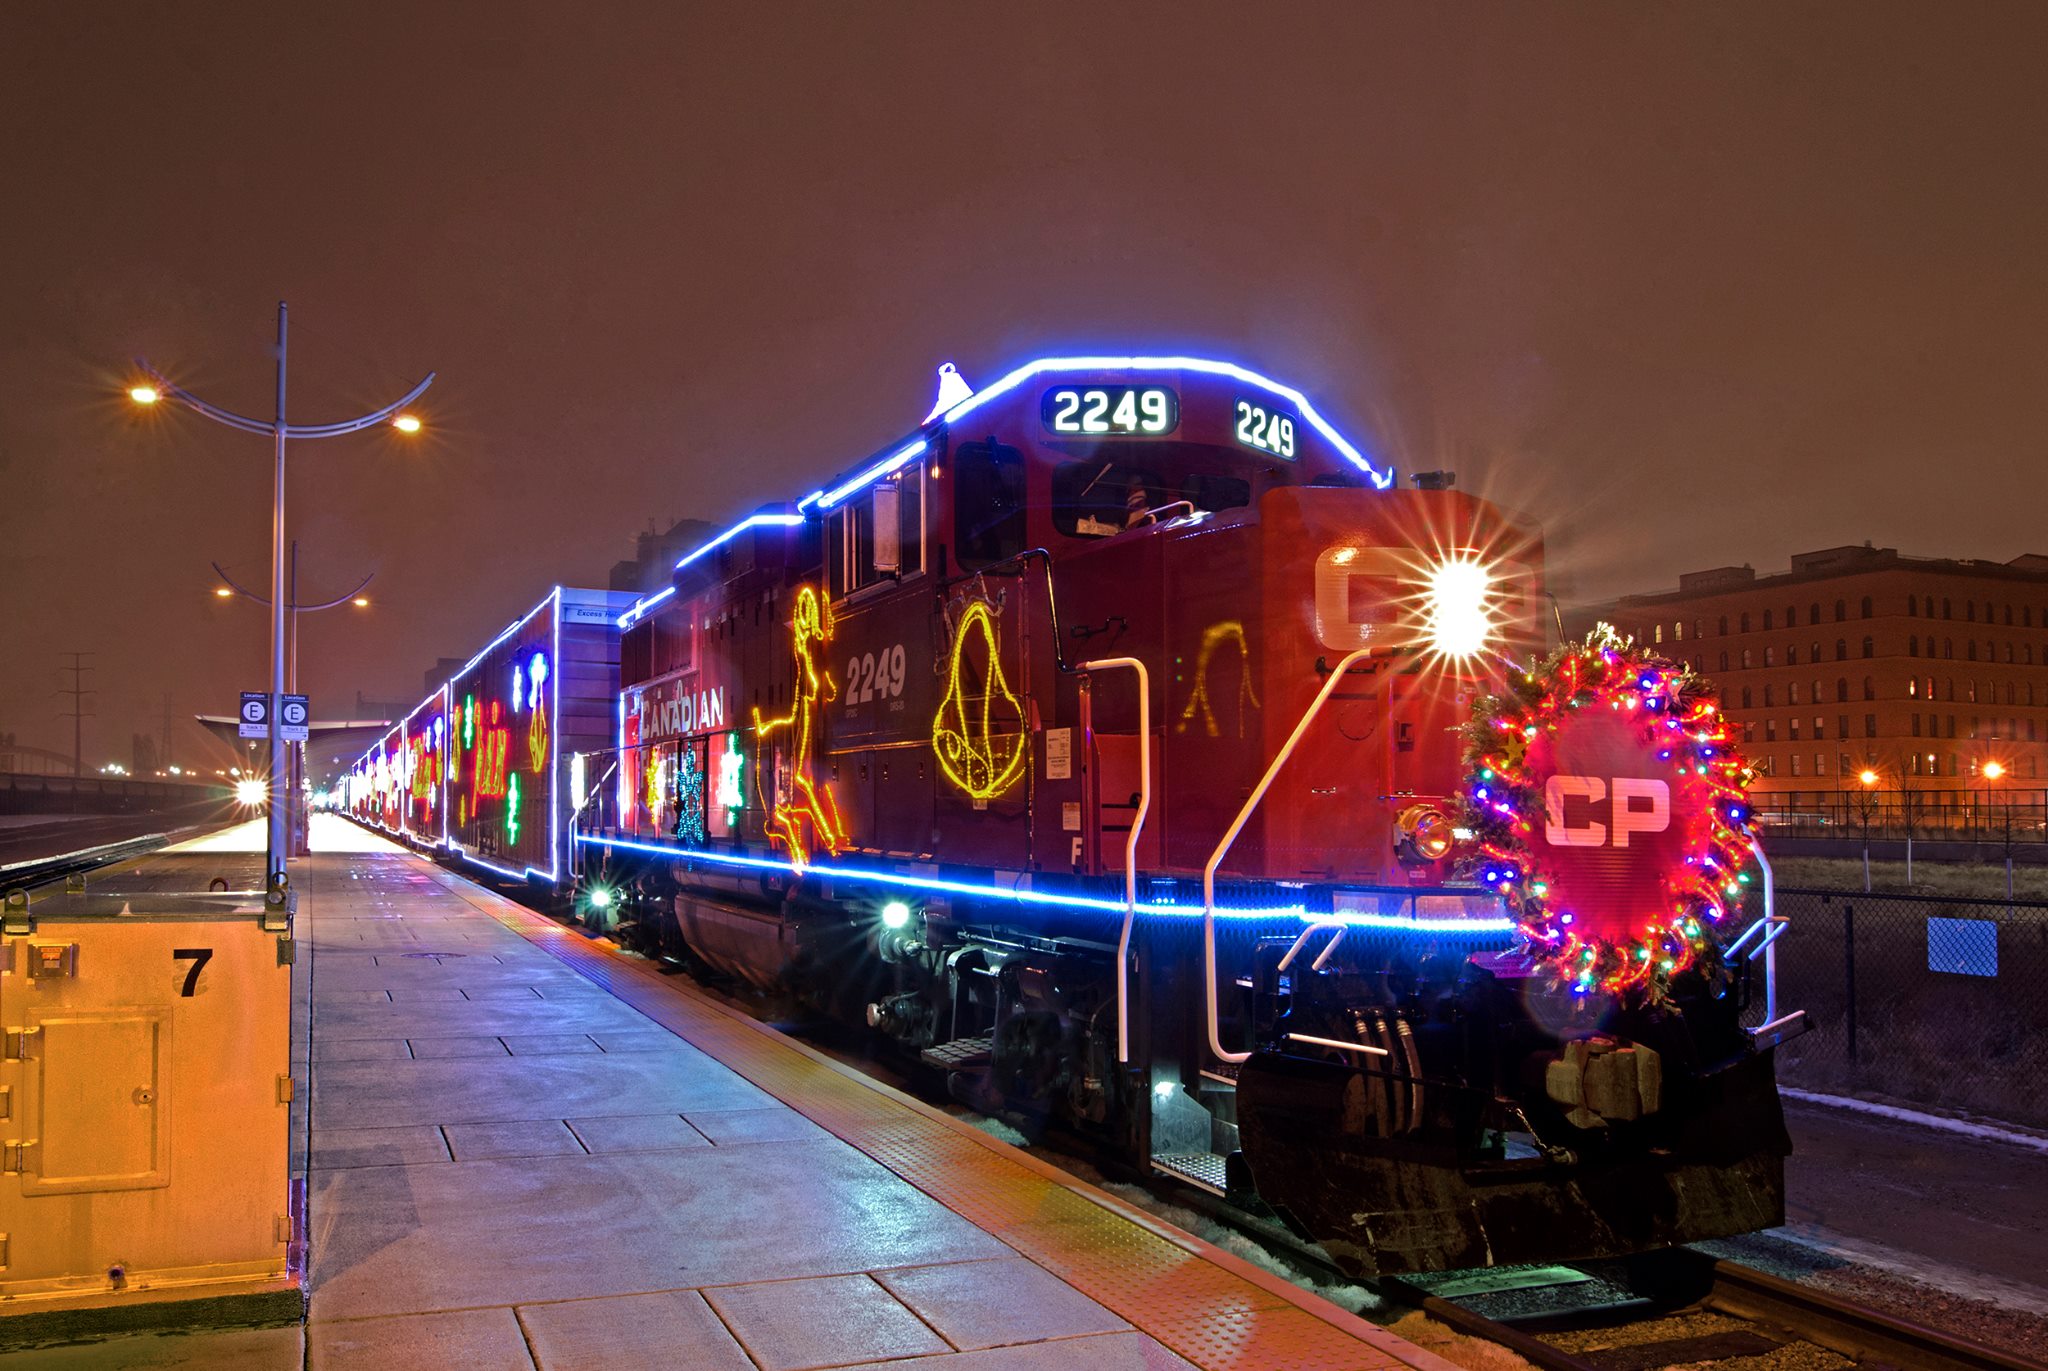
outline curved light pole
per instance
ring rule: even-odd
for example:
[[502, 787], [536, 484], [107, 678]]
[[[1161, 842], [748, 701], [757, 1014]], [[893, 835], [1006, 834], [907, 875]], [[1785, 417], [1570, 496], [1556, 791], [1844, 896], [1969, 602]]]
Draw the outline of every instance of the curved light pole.
[[211, 404], [170, 381], [145, 362], [137, 362], [151, 383], [132, 386], [128, 395], [136, 404], [151, 405], [168, 398], [218, 423], [248, 433], [272, 436], [274, 444], [273, 554], [272, 583], [272, 661], [268, 732], [270, 764], [265, 884], [281, 884], [289, 866], [285, 808], [286, 781], [280, 717], [286, 670], [285, 631], [286, 590], [285, 459], [287, 438], [326, 438], [353, 433], [386, 422], [395, 422], [402, 432], [417, 432], [419, 423], [401, 412], [431, 386], [436, 376], [432, 372], [395, 403], [354, 419], [316, 425], [292, 424], [286, 420], [287, 364], [287, 306], [282, 300], [278, 306], [275, 416], [270, 422], [249, 418]]

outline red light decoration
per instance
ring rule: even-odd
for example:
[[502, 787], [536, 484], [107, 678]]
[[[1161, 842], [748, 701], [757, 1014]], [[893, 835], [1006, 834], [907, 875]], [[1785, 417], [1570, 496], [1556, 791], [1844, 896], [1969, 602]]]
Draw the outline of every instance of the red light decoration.
[[844, 835], [833, 791], [813, 774], [823, 705], [836, 698], [837, 688], [828, 671], [819, 664], [820, 650], [832, 640], [833, 620], [829, 600], [813, 586], [799, 588], [791, 623], [796, 669], [790, 713], [765, 720], [757, 706], [752, 712], [757, 746], [765, 746], [773, 734], [785, 732], [790, 736], [774, 768], [757, 764], [757, 776], [773, 787], [766, 833], [772, 846], [785, 848], [798, 869], [807, 864], [814, 846], [836, 855], [844, 845]]
[[506, 794], [509, 729], [504, 726], [501, 701], [492, 700], [489, 705], [488, 722], [482, 730], [476, 753], [475, 793], [481, 797], [501, 797]]
[[1717, 956], [1716, 926], [1739, 910], [1750, 881], [1747, 790], [1752, 774], [1737, 753], [1711, 684], [1684, 666], [1651, 654], [1603, 623], [1583, 642], [1568, 643], [1532, 670], [1510, 669], [1508, 691], [1481, 701], [1466, 732], [1466, 814], [1482, 855], [1466, 863], [1485, 885], [1502, 895], [1525, 934], [1572, 989], [1660, 997], [1671, 976]]

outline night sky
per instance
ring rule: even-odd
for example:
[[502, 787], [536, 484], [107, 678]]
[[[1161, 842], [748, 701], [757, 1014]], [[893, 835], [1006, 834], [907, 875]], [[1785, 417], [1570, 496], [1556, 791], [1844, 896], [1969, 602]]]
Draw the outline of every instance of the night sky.
[[1306, 390], [1337, 423], [1404, 471], [1440, 467], [1543, 520], [1567, 598], [1667, 586], [1679, 571], [1867, 539], [1916, 553], [1997, 558], [2047, 550], [2048, 286], [2048, 6], [1984, 4], [1427, 5], [463, 3], [8, 4], [0, 10], [0, 731], [67, 751], [58, 654], [96, 652], [87, 765], [129, 758], [130, 732], [159, 730], [165, 692], [179, 715], [232, 711], [235, 690], [265, 685], [268, 621], [256, 606], [214, 600], [211, 559], [258, 586], [268, 576], [269, 444], [173, 411], [139, 417], [119, 397], [137, 353], [217, 403], [268, 416], [275, 302], [292, 303], [292, 418], [314, 423], [377, 407], [436, 369], [420, 440], [385, 432], [296, 446], [290, 496], [309, 601], [375, 571], [374, 606], [306, 619], [301, 672], [321, 718], [348, 714], [356, 694], [412, 700], [436, 657], [468, 652], [557, 582], [599, 584], [639, 529], [790, 497], [916, 425], [943, 360], [982, 380], [1046, 351], [1191, 349], [1237, 359]]

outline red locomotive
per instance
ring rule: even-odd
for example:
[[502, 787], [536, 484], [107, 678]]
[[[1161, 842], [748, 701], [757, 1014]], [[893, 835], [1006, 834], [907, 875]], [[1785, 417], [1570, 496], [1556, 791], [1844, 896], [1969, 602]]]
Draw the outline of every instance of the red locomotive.
[[1236, 365], [1190, 358], [1101, 357], [1036, 361], [977, 392], [943, 372], [940, 404], [918, 430], [791, 504], [767, 506], [677, 564], [672, 585], [619, 615], [616, 746], [576, 754], [557, 814], [561, 860], [526, 859], [529, 876], [567, 875], [579, 916], [639, 945], [867, 1024], [904, 1044], [979, 1107], [1096, 1136], [1133, 1162], [1276, 1212], [1359, 1273], [1598, 1256], [1781, 1222], [1783, 1134], [1766, 1040], [1739, 1026], [1743, 979], [1679, 972], [1655, 1002], [1575, 998], [1481, 879], [1459, 731], [1511, 663], [1532, 661], [1545, 642], [1539, 534], [1431, 473], [1404, 490], [1295, 391]]

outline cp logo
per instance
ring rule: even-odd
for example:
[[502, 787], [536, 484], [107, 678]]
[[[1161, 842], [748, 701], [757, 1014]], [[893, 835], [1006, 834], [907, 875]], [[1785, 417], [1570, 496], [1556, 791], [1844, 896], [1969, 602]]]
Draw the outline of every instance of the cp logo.
[[[1576, 798], [1594, 804], [1609, 798], [1610, 785], [1603, 778], [1560, 774], [1551, 776], [1545, 783], [1546, 842], [1559, 847], [1599, 847], [1607, 844], [1611, 825], [1589, 819], [1577, 825], [1567, 823], [1567, 803]], [[1663, 833], [1670, 825], [1670, 795], [1668, 783], [1653, 778], [1617, 777], [1612, 780], [1610, 813], [1613, 847], [1629, 848], [1631, 836]]]

